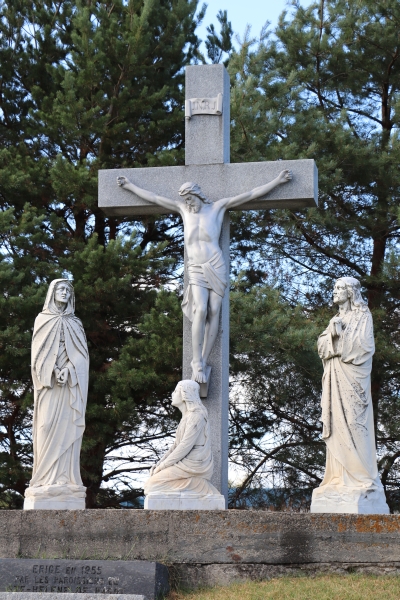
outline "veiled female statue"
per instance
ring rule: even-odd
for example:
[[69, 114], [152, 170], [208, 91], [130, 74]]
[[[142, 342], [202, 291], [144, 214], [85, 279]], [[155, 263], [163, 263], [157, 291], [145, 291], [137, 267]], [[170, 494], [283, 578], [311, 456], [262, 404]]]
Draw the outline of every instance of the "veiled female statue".
[[66, 279], [56, 279], [51, 282], [42, 311], [35, 320], [32, 344], [32, 375], [34, 387], [33, 445], [34, 457], [33, 475], [25, 494], [24, 509], [85, 509], [85, 489], [80, 474], [80, 454], [82, 439], [85, 427], [85, 412], [87, 399], [89, 360], [86, 338], [81, 321], [75, 315], [75, 300], [74, 291], [70, 281]]
[[145, 496], [145, 509], [225, 509], [225, 499], [211, 483], [211, 479], [213, 471], [213, 461], [208, 413], [199, 396], [200, 388], [199, 384], [192, 380], [180, 381], [172, 395], [172, 404], [182, 412], [182, 418], [176, 432], [175, 441], [166, 453], [150, 471], [150, 477], [145, 484], [144, 488]]
[[318, 350], [324, 366], [321, 397], [323, 431], [322, 436], [326, 444], [326, 469], [324, 478], [320, 486], [313, 492], [311, 512], [360, 513], [367, 514], [374, 513], [385, 514], [389, 512], [377, 467], [373, 412], [371, 393], [371, 379], [372, 359], [375, 349], [372, 316], [361, 294], [359, 281], [351, 277], [342, 277], [336, 281], [333, 294], [333, 302], [339, 306], [339, 313], [332, 318], [328, 326], [318, 339]]

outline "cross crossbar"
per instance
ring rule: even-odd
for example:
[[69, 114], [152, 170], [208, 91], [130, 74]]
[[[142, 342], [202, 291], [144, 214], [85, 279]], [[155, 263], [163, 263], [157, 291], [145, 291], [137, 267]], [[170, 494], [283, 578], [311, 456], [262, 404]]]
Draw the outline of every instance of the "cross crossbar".
[[293, 180], [283, 186], [277, 187], [266, 196], [246, 203], [234, 209], [241, 210], [280, 208], [300, 209], [317, 205], [317, 187], [318, 175], [314, 160], [307, 159], [286, 161], [214, 164], [210, 165], [195, 165], [129, 169], [116, 169], [99, 171], [99, 206], [109, 216], [143, 216], [153, 214], [166, 214], [168, 211], [159, 206], [155, 205], [116, 185], [117, 176], [124, 175], [137, 185], [145, 189], [172, 199], [177, 199], [180, 186], [188, 180], [199, 184], [204, 194], [213, 201], [226, 197], [235, 196], [273, 180], [284, 168], [293, 171]]

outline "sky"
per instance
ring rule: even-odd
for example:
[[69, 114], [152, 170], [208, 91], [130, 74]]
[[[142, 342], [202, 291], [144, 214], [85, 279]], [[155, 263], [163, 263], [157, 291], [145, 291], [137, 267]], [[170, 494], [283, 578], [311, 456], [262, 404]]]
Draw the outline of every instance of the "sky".
[[[285, 10], [291, 11], [291, 4], [290, 0], [199, 0], [199, 8], [205, 1], [208, 6], [206, 14], [202, 24], [197, 31], [197, 35], [204, 40], [207, 34], [206, 29], [207, 25], [213, 23], [219, 33], [219, 24], [216, 18], [217, 13], [221, 10], [227, 10], [228, 14], [228, 18], [231, 22], [234, 33], [242, 37], [247, 24], [251, 24], [251, 31], [254, 36], [258, 35], [266, 21], [271, 21], [271, 28], [275, 27], [278, 21], [279, 15]], [[300, 4], [305, 7], [311, 4], [311, 0], [300, 0]]]

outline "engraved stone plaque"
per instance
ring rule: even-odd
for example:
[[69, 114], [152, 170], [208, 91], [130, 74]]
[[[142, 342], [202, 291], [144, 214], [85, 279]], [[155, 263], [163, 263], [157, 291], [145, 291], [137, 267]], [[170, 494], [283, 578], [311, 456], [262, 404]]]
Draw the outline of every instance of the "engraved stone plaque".
[[134, 594], [143, 595], [149, 600], [156, 600], [159, 596], [168, 592], [168, 568], [159, 563], [144, 561], [75, 560], [56, 559], [52, 560], [30, 559], [0, 559], [0, 591], [19, 592], [66, 593], [125, 594]]
[[195, 98], [189, 99], [185, 101], [185, 118], [190, 119], [193, 115], [197, 115], [204, 114], [221, 116], [223, 107], [223, 94], [219, 93], [217, 97], [211, 98]]

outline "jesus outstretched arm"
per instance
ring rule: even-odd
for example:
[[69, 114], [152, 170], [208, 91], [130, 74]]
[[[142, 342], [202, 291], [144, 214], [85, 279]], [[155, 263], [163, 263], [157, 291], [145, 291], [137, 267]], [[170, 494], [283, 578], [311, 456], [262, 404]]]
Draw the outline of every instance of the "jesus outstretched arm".
[[130, 181], [127, 177], [123, 176], [117, 177], [117, 182], [119, 186], [134, 193], [141, 198], [150, 202], [156, 204], [174, 212], [180, 212], [180, 204], [182, 204], [182, 200], [173, 200], [156, 194], [150, 191], [141, 188]]
[[268, 183], [241, 194], [234, 197], [222, 199], [218, 201], [218, 204], [223, 205], [227, 209], [233, 209], [245, 203], [255, 199], [260, 198], [267, 194], [279, 185], [289, 182], [292, 178], [292, 174], [290, 170], [283, 170], [275, 179]]

